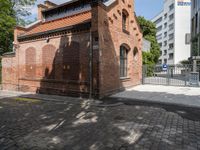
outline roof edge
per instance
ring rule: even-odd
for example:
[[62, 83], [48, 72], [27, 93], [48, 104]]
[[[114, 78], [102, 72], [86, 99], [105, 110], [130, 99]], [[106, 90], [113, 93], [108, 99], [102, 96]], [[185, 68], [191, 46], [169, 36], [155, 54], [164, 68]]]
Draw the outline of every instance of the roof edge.
[[91, 20], [89, 20], [86, 22], [75, 25], [65, 27], [56, 29], [43, 32], [36, 33], [28, 35], [21, 35], [16, 38], [19, 40], [24, 40], [29, 38], [33, 38], [41, 36], [43, 36], [56, 33], [59, 32], [74, 30], [82, 30], [86, 29], [91, 28]]

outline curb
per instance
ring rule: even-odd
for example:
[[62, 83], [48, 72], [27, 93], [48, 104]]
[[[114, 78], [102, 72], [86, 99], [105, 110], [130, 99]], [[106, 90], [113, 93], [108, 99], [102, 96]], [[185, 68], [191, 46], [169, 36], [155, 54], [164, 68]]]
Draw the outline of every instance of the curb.
[[191, 109], [200, 109], [200, 106], [194, 105], [181, 104], [175, 103], [165, 102], [155, 101], [151, 101], [144, 99], [132, 99], [128, 98], [112, 97], [107, 98], [110, 99], [116, 102], [120, 102], [128, 105], [138, 104], [142, 105], [147, 104], [151, 105], [164, 106], [179, 107]]

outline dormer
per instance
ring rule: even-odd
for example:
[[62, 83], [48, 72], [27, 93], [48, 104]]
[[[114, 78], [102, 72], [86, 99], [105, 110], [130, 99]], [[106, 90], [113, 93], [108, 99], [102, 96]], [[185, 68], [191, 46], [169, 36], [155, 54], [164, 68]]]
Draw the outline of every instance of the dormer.
[[38, 7], [38, 20], [43, 20], [44, 16], [43, 18], [43, 12], [42, 14], [43, 11], [48, 9], [48, 7], [42, 4], [40, 4], [36, 7]]
[[50, 1], [46, 0], [45, 2], [44, 0], [44, 4], [48, 9], [51, 8], [58, 6], [58, 5]]

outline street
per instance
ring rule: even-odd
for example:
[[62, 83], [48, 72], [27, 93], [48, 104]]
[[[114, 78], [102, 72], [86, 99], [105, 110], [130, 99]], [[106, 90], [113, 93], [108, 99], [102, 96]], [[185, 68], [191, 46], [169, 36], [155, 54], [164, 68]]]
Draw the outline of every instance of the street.
[[181, 149], [188, 150], [195, 150], [200, 149], [200, 109], [184, 108], [173, 106], [164, 106], [141, 104], [131, 104], [115, 103], [114, 100], [104, 99], [104, 105], [92, 105], [86, 100], [80, 100], [74, 101], [69, 98], [68, 100], [55, 102], [21, 98], [6, 98], [0, 100], [0, 149], [3, 150], [54, 150], [105, 150], [150, 150], [148, 149], [157, 150], [177, 150]]

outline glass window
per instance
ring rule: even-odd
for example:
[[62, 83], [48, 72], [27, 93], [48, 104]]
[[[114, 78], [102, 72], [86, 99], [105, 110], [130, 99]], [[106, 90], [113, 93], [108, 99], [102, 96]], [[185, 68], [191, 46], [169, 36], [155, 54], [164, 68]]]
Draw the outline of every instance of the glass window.
[[172, 60], [174, 58], [174, 54], [172, 53], [170, 53], [169, 56], [169, 58], [167, 59]]
[[173, 23], [169, 25], [169, 31], [173, 30], [174, 28], [174, 24]]
[[172, 43], [170, 43], [169, 46], [169, 50], [173, 49], [174, 48], [174, 44]]
[[157, 32], [161, 31], [162, 30], [162, 26], [160, 26], [157, 28]]
[[127, 77], [127, 73], [128, 67], [127, 68], [128, 63], [127, 62], [128, 50], [123, 46], [121, 46], [120, 49], [120, 76], [121, 78], [126, 77]]
[[171, 4], [169, 7], [169, 9], [170, 11], [174, 9], [174, 4]]
[[173, 40], [174, 38], [174, 34], [172, 33], [173, 34], [169, 34], [169, 40]]

